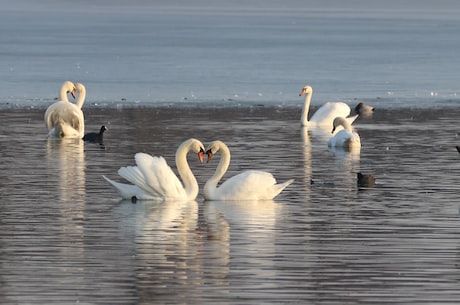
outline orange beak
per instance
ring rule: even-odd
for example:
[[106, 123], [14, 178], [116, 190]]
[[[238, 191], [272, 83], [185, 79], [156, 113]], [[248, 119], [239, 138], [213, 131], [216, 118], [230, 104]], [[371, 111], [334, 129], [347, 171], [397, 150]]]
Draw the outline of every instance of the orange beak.
[[303, 96], [301, 95], [305, 94], [305, 89], [302, 89], [300, 93], [299, 92], [299, 96]]
[[75, 88], [70, 92], [73, 98], [75, 99], [76, 97], [76, 89]]
[[212, 150], [209, 150], [206, 152], [207, 156], [207, 162], [208, 164], [211, 159], [213, 155], [214, 154], [210, 151]]
[[201, 164], [203, 164], [204, 160], [204, 151], [202, 148], [199, 153], [198, 151], [198, 157], [200, 161]]

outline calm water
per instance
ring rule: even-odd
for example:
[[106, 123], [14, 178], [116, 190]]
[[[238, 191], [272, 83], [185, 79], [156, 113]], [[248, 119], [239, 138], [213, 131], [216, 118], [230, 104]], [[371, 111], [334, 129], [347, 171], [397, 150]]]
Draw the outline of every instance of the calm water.
[[[41, 111], [1, 111], [0, 164], [0, 256], [0, 303], [78, 304], [150, 304], [154, 303], [223, 304], [313, 303], [320, 304], [383, 304], [457, 303], [459, 298], [460, 228], [457, 175], [460, 156], [454, 146], [459, 144], [456, 127], [460, 110], [380, 110], [371, 118], [363, 118], [355, 123], [363, 142], [361, 153], [353, 155], [328, 151], [324, 134], [299, 130], [299, 108], [248, 107], [244, 108], [216, 109], [207, 108], [91, 109], [86, 110], [87, 129], [97, 131], [100, 124], [107, 124], [105, 147], [76, 141], [47, 140]], [[230, 146], [233, 158], [227, 177], [249, 168], [271, 171], [280, 182], [293, 177], [296, 181], [273, 202], [205, 202], [201, 193], [195, 202], [161, 204], [150, 202], [121, 201], [101, 175], [120, 180], [116, 172], [120, 166], [132, 165], [134, 153], [141, 151], [164, 156], [170, 165], [173, 161], [175, 149], [182, 140], [194, 136], [206, 143], [221, 138]], [[191, 155], [189, 161], [201, 186], [212, 173], [217, 162], [201, 165]], [[359, 190], [356, 184], [357, 171], [376, 176], [376, 187]]]
[[[0, 260], [0, 303], [11, 304], [407, 304], [458, 303], [460, 278], [460, 228], [457, 173], [459, 169], [458, 139], [459, 93], [460, 6], [455, 1], [439, 0], [434, 8], [426, 1], [385, 1], [366, 8], [364, 1], [296, 1], [255, 1], [221, 3], [172, 1], [83, 1], [19, 0], [3, 5], [0, 14]], [[195, 203], [122, 202], [101, 175], [121, 181], [116, 173], [119, 167], [134, 164], [133, 155], [140, 151], [164, 156], [171, 166], [177, 146], [191, 136], [208, 143], [219, 138], [228, 144], [234, 157], [225, 179], [247, 168], [271, 171], [279, 181], [296, 179], [274, 202], [204, 202], [201, 192]], [[299, 126], [301, 98], [297, 94], [307, 82], [315, 89], [312, 104], [314, 108], [328, 100], [344, 100], [353, 106], [362, 100], [378, 108], [374, 116], [355, 122], [363, 144], [359, 155], [327, 150], [327, 133], [302, 130]], [[85, 105], [86, 131], [98, 131], [102, 123], [107, 126], [105, 146], [70, 140], [47, 140], [43, 117], [46, 107], [53, 102], [64, 79], [85, 83], [88, 92]], [[191, 155], [189, 161], [201, 187], [212, 173], [218, 160], [201, 166]], [[357, 171], [376, 177], [376, 187], [359, 190], [356, 183]]]
[[102, 105], [117, 103], [136, 104], [222, 104], [259, 103], [281, 105], [297, 105], [297, 94], [305, 84], [310, 83], [315, 90], [314, 104], [321, 105], [325, 100], [386, 99], [379, 107], [396, 107], [406, 104], [412, 106], [459, 103], [460, 86], [458, 82], [460, 40], [456, 39], [460, 30], [460, 6], [456, 1], [438, 0], [435, 7], [416, 1], [386, 1], [382, 8], [375, 8], [375, 3], [367, 7], [364, 1], [337, 2], [337, 7], [317, 1], [286, 0], [282, 6], [276, 1], [249, 1], [234, 5], [204, 0], [193, 6], [187, 1], [175, 6], [171, 2], [134, 0], [120, 6], [121, 1], [112, 1], [108, 4], [101, 0], [76, 2], [43, 0], [39, 6], [33, 0], [18, 0], [3, 7], [0, 13], [0, 80], [0, 106], [8, 108], [26, 105], [41, 106], [48, 103], [57, 95], [58, 89], [64, 80], [81, 81], [88, 89], [88, 103]]

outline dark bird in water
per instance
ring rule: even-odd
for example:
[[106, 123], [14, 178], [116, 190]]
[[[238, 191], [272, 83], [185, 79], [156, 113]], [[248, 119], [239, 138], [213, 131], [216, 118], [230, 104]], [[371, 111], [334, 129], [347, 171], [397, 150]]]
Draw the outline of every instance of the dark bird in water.
[[367, 188], [374, 187], [375, 185], [375, 178], [371, 175], [363, 175], [361, 172], [357, 173], [357, 183], [358, 187], [363, 187]]
[[95, 143], [103, 144], [103, 137], [104, 131], [108, 130], [106, 127], [105, 125], [101, 126], [99, 133], [91, 132], [93, 133], [88, 133], [84, 135], [83, 140], [88, 142]]
[[365, 116], [370, 116], [374, 112], [375, 108], [369, 105], [365, 104], [361, 102], [354, 108], [354, 112], [357, 114]]
[[460, 146], [456, 146], [457, 151], [460, 153]]

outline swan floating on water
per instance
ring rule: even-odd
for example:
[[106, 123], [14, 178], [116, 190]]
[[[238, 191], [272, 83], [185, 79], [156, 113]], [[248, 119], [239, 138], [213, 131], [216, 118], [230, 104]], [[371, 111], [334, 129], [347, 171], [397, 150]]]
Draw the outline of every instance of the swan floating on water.
[[[61, 87], [59, 96], [60, 100], [48, 107], [45, 113], [44, 118], [45, 123], [49, 131], [48, 136], [53, 137], [78, 137], [82, 138], [84, 134], [84, 116], [81, 109], [84, 103], [86, 95], [86, 90], [83, 84], [77, 83], [75, 84], [67, 80]], [[69, 93], [75, 98], [78, 92], [78, 98], [75, 105], [69, 101], [67, 95]]]
[[341, 148], [347, 150], [356, 150], [360, 149], [361, 145], [360, 137], [353, 129], [349, 121], [342, 117], [338, 117], [334, 119], [332, 133], [340, 126], [344, 128], [341, 130], [329, 140], [328, 145], [330, 147], [337, 148]]
[[200, 162], [203, 163], [204, 147], [200, 141], [192, 138], [185, 141], [178, 147], [175, 157], [176, 166], [183, 184], [168, 165], [163, 157], [155, 157], [145, 153], [137, 153], [135, 156], [136, 166], [132, 166], [122, 167], [118, 170], [118, 174], [133, 184], [133, 185], [116, 182], [104, 176], [104, 179], [110, 183], [120, 195], [124, 199], [131, 199], [135, 198], [141, 200], [145, 199], [150, 200], [166, 200], [170, 199], [179, 200], [195, 200], [199, 191], [199, 187], [196, 179], [191, 170], [187, 161], [187, 156], [188, 152], [192, 151], [198, 154]]
[[229, 149], [225, 143], [217, 140], [211, 143], [207, 148], [206, 153], [208, 157], [208, 163], [213, 155], [220, 151], [222, 155], [217, 168], [214, 174], [206, 183], [204, 187], [204, 195], [206, 200], [225, 200], [229, 201], [236, 200], [271, 200], [283, 191], [289, 185], [295, 180], [291, 179], [283, 183], [278, 184], [272, 174], [267, 172], [254, 170], [249, 170], [232, 177], [228, 179], [218, 187], [216, 186], [226, 172], [229, 166], [231, 157]]
[[351, 111], [350, 107], [344, 102], [327, 102], [316, 111], [308, 121], [309, 110], [313, 91], [312, 86], [306, 85], [299, 94], [299, 96], [305, 95], [305, 100], [302, 112], [301, 121], [301, 126], [316, 127], [324, 127], [328, 128], [332, 126], [333, 120], [337, 117], [344, 117], [351, 124], [355, 121], [358, 115], [347, 117], [350, 115]]

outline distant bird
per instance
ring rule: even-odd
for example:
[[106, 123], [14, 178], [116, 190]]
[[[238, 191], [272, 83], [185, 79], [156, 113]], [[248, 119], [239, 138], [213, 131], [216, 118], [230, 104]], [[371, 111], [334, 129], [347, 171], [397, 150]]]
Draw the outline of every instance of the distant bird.
[[457, 151], [460, 153], [460, 146], [456, 146]]
[[103, 144], [103, 137], [104, 131], [108, 130], [105, 125], [102, 125], [100, 129], [99, 133], [91, 132], [93, 133], [88, 133], [84, 135], [83, 140], [88, 142], [95, 143]]
[[358, 187], [363, 187], [367, 188], [374, 187], [375, 185], [375, 178], [371, 175], [365, 175], [359, 172], [357, 174], [357, 183]]
[[365, 104], [361, 102], [354, 108], [355, 113], [361, 115], [368, 115], [373, 113], [375, 109], [375, 108], [369, 105]]

